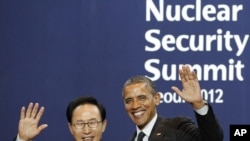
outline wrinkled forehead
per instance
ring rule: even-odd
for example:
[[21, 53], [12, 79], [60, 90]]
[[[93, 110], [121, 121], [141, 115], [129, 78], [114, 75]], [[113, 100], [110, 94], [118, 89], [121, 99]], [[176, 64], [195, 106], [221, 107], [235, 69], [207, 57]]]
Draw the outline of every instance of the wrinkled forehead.
[[84, 105], [80, 105], [75, 108], [72, 115], [72, 119], [75, 120], [85, 120], [83, 121], [87, 120], [86, 121], [93, 119], [101, 120], [101, 115], [99, 110], [97, 106], [92, 104], [82, 104]]

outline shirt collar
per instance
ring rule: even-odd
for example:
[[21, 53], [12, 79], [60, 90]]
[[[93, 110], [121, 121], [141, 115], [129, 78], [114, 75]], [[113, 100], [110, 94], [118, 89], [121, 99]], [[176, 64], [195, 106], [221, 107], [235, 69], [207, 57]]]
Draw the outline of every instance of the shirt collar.
[[151, 121], [142, 129], [144, 130], [141, 130], [136, 126], [137, 135], [138, 135], [140, 131], [143, 131], [147, 137], [149, 137], [155, 123], [157, 119], [157, 114], [155, 114]]

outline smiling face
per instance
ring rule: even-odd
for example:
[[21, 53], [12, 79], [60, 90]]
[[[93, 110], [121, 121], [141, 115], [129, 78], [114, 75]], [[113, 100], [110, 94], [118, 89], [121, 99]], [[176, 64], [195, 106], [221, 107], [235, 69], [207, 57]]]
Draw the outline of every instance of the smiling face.
[[132, 120], [138, 127], [138, 128], [143, 129], [150, 121], [153, 118], [157, 111], [156, 108], [157, 105], [159, 105], [160, 99], [160, 97], [158, 93], [154, 95], [152, 94], [150, 90], [145, 83], [133, 83], [135, 84], [131, 84], [124, 87], [123, 92], [123, 97], [126, 111]]
[[105, 119], [103, 122], [99, 122], [96, 128], [91, 128], [86, 124], [85, 125], [82, 129], [77, 129], [73, 124], [81, 122], [81, 123], [87, 123], [87, 122], [95, 120], [96, 121], [102, 121], [101, 119], [101, 115], [99, 110], [95, 105], [89, 104], [83, 104], [85, 105], [80, 105], [75, 108], [72, 115], [72, 124], [68, 123], [69, 128], [75, 140], [76, 141], [100, 141], [102, 137], [102, 134], [105, 130], [107, 121]]

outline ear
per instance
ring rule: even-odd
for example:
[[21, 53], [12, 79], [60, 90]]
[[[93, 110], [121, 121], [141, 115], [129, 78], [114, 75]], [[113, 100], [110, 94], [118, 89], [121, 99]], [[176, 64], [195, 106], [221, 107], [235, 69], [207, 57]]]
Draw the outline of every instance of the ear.
[[107, 124], [107, 120], [105, 119], [102, 123], [102, 132], [104, 132], [106, 128]]
[[68, 127], [72, 135], [73, 135], [73, 130], [71, 124], [72, 123], [68, 123]]
[[158, 106], [160, 103], [160, 94], [157, 92], [154, 96], [155, 105]]

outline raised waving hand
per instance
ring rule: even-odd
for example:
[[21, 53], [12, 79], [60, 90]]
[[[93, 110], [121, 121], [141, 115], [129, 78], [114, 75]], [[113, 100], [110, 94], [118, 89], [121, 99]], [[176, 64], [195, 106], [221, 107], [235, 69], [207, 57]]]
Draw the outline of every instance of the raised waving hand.
[[29, 104], [26, 111], [26, 109], [27, 108], [23, 107], [21, 109], [20, 119], [18, 129], [18, 135], [20, 139], [25, 141], [29, 141], [33, 140], [36, 136], [40, 134], [42, 130], [43, 130], [49, 125], [45, 124], [38, 125], [41, 118], [44, 112], [44, 107], [40, 107], [40, 110], [39, 107], [39, 103], [34, 103], [36, 104], [30, 103]]
[[191, 71], [188, 65], [184, 65], [183, 64], [182, 69], [179, 70], [179, 74], [181, 79], [182, 85], [183, 86], [182, 90], [181, 90], [175, 86], [172, 86], [172, 89], [183, 99], [187, 102], [191, 104], [195, 109], [199, 109], [204, 106], [204, 101], [202, 100], [201, 91], [198, 79], [196, 73], [193, 71]]

